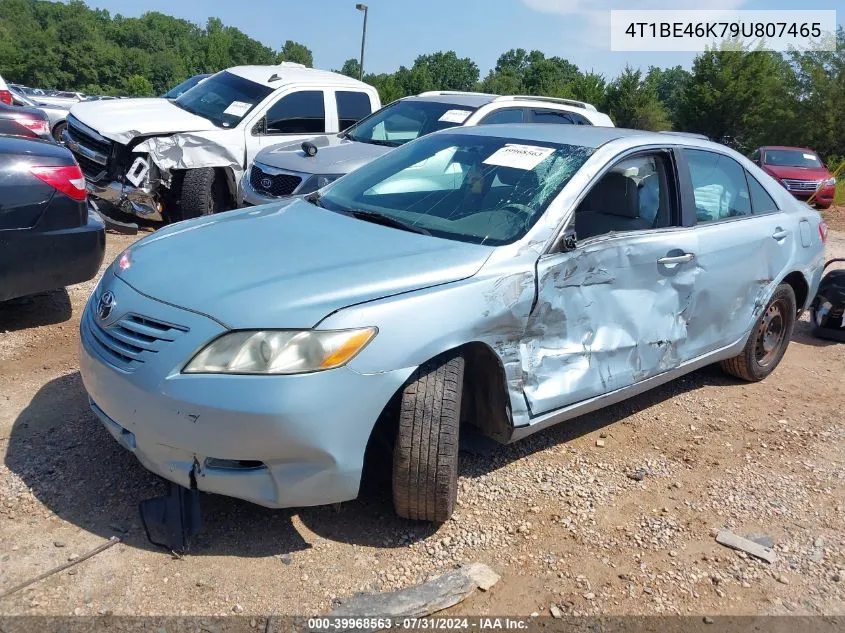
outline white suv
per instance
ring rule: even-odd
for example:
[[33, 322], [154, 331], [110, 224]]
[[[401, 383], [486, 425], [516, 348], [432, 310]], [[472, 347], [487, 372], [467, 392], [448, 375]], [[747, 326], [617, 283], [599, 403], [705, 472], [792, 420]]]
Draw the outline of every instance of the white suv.
[[281, 144], [261, 151], [256, 157], [247, 177], [242, 179], [239, 194], [239, 204], [263, 204], [279, 198], [310, 193], [382, 155], [392, 148], [424, 135], [450, 127], [486, 124], [513, 124], [518, 123], [587, 125], [613, 127], [611, 119], [590, 104], [574, 100], [539, 96], [500, 96], [482, 93], [447, 91], [433, 91], [395, 101], [340, 134], [320, 136], [310, 140], [306, 151], [299, 142]]
[[77, 159], [85, 175], [89, 194], [104, 212], [114, 207], [144, 218], [176, 220], [208, 214], [234, 207], [238, 184], [246, 168], [261, 149], [289, 139], [300, 141], [321, 134], [338, 132], [381, 107], [378, 93], [373, 87], [340, 74], [309, 68], [299, 64], [284, 63], [274, 66], [239, 66], [214, 74], [174, 99], [157, 98], [104, 100], [76, 103], [71, 110], [63, 139]]

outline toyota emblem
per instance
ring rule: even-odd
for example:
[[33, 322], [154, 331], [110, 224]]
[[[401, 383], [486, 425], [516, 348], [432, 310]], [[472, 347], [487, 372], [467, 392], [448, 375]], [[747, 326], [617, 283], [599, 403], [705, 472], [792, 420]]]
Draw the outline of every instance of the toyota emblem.
[[272, 185], [272, 181], [269, 177], [265, 177], [261, 179], [260, 184], [262, 188], [267, 189], [269, 190]]
[[116, 304], [116, 299], [111, 291], [106, 291], [101, 296], [97, 304], [97, 309], [96, 307], [97, 314], [100, 320], [106, 320], [111, 314]]

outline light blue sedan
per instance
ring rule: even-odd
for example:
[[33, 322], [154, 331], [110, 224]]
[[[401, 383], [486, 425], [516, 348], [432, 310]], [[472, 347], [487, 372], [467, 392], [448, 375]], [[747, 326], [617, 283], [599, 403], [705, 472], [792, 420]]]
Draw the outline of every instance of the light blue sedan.
[[81, 324], [81, 373], [95, 413], [114, 437], [152, 471], [182, 486], [245, 499], [269, 507], [308, 506], [352, 500], [357, 496], [365, 453], [376, 432], [391, 438], [394, 508], [402, 517], [434, 521], [448, 520], [456, 504], [459, 434], [466, 423], [504, 444], [621, 400], [714, 362], [743, 380], [763, 380], [782, 360], [798, 314], [810, 304], [820, 279], [825, 231], [819, 216], [744, 157], [723, 146], [688, 136], [583, 126], [492, 126], [449, 129], [404, 145], [308, 197], [174, 224], [146, 237], [124, 252], [104, 275], [88, 302]]

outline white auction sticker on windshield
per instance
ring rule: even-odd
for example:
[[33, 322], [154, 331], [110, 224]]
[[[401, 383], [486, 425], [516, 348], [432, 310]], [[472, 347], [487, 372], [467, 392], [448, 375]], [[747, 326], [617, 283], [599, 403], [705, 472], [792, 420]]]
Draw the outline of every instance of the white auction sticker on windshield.
[[803, 157], [808, 160], [815, 160], [816, 157], [815, 156], [811, 154], [803, 153]]
[[472, 111], [456, 109], [452, 109], [445, 112], [438, 120], [442, 122], [447, 122], [460, 124], [465, 122], [470, 115]]
[[508, 144], [495, 152], [483, 161], [484, 164], [507, 167], [525, 170], [529, 170], [533, 169], [556, 150], [552, 148], [518, 144]]
[[246, 113], [253, 105], [247, 102], [234, 101], [224, 110], [224, 114], [232, 115], [238, 117], [243, 117]]

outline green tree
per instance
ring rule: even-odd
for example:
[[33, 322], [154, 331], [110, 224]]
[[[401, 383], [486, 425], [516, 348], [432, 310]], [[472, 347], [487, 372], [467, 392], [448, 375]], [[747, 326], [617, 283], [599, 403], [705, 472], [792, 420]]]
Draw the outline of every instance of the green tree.
[[609, 114], [617, 126], [637, 129], [652, 130], [670, 129], [671, 125], [665, 108], [658, 98], [655, 88], [644, 80], [641, 71], [626, 66], [622, 72], [607, 88], [606, 106]]
[[138, 97], [145, 96], [153, 96], [154, 93], [152, 83], [146, 77], [139, 75], [131, 75], [124, 80], [122, 88], [123, 93], [129, 96], [134, 96]]
[[[458, 58], [454, 51], [440, 52], [418, 56], [408, 75], [410, 85], [417, 87], [424, 87], [423, 90], [450, 90], [469, 91], [473, 90], [479, 78], [479, 68], [470, 58]], [[422, 91], [416, 88], [413, 90], [409, 90], [409, 94]], [[400, 67], [398, 74], [404, 70]]]
[[663, 69], [650, 65], [645, 80], [655, 89], [658, 99], [662, 102], [668, 113], [674, 127], [679, 127], [680, 111], [682, 98], [691, 78], [690, 72], [679, 66]]
[[717, 141], [731, 145], [740, 151], [748, 152], [758, 146], [769, 143], [777, 144], [793, 134], [791, 129], [795, 120], [797, 83], [794, 71], [779, 53], [757, 51], [709, 50], [695, 58], [690, 80], [680, 102], [679, 121], [683, 129], [702, 133]]
[[308, 67], [313, 67], [313, 55], [311, 50], [303, 44], [287, 39], [277, 57], [278, 62], [286, 61], [303, 64]]
[[600, 109], [605, 107], [607, 88], [605, 79], [603, 75], [592, 72], [580, 74], [570, 85], [571, 96], [576, 99], [589, 103]]
[[339, 72], [344, 75], [352, 78], [357, 79], [360, 77], [360, 63], [358, 59], [349, 58], [345, 61], [340, 71]]

